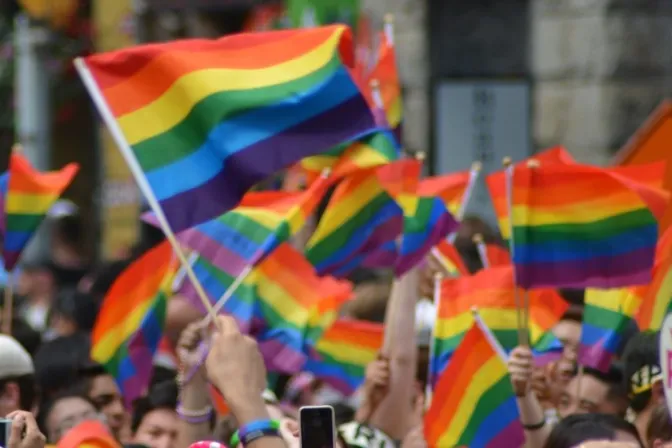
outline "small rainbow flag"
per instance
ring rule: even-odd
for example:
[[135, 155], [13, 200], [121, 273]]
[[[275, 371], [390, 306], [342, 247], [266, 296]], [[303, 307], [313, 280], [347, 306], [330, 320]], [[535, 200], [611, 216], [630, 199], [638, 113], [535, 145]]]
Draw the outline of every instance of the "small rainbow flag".
[[324, 333], [315, 346], [315, 353], [309, 357], [303, 370], [311, 373], [315, 376], [346, 395], [351, 395], [364, 382], [366, 366], [376, 358], [383, 345], [384, 331], [384, 325], [376, 323], [342, 318], [335, 321]]
[[424, 433], [427, 444], [432, 447], [507, 448], [519, 448], [525, 441], [523, 428], [520, 420], [515, 396], [508, 373], [506, 362], [506, 356], [486, 329], [477, 324], [473, 324], [465, 335], [446, 370], [439, 379], [433, 394], [431, 405], [424, 418]]
[[395, 240], [402, 230], [402, 213], [400, 207], [387, 192], [376, 175], [370, 171], [363, 171], [348, 176], [337, 186], [317, 227], [306, 247], [306, 257], [316, 268], [319, 274], [329, 273], [340, 276], [346, 275], [361, 264], [368, 255], [374, 253], [386, 244]]
[[71, 183], [79, 168], [78, 164], [68, 164], [59, 171], [41, 173], [34, 169], [26, 158], [17, 151], [13, 151], [10, 157], [6, 197], [4, 201], [5, 223], [3, 254], [6, 269], [9, 273], [15, 266], [24, 248], [45, 217], [51, 206]]
[[[437, 379], [453, 355], [465, 333], [474, 322], [472, 307], [476, 307], [482, 320], [492, 331], [505, 350], [510, 350], [518, 346], [518, 327], [516, 303], [516, 291], [514, 286], [512, 266], [500, 266], [481, 270], [474, 275], [444, 280], [441, 285], [441, 294], [434, 331], [434, 349], [431, 355], [431, 371], [434, 379]], [[528, 290], [529, 300], [529, 319], [530, 341], [534, 347], [546, 332], [556, 325], [569, 306], [553, 289]], [[518, 290], [519, 301], [522, 306], [525, 292]]]
[[399, 205], [403, 213], [403, 232], [398, 251], [398, 256], [395, 262], [395, 275], [400, 276], [414, 266], [425, 257], [432, 247], [439, 243], [450, 233], [456, 230], [459, 225], [447, 209], [441, 198], [434, 196], [423, 197], [417, 194], [422, 168], [422, 162], [414, 159], [406, 159], [389, 164], [379, 169], [377, 173], [384, 187]]
[[472, 177], [470, 170], [456, 173], [425, 178], [420, 181], [418, 188], [418, 195], [423, 196], [437, 196], [441, 198], [454, 216], [459, 216], [470, 181]]
[[634, 319], [642, 300], [638, 293], [637, 288], [626, 288], [603, 290], [588, 288], [585, 293], [582, 330], [578, 353], [578, 363], [590, 367], [604, 371], [608, 370], [613, 356], [619, 352], [625, 342], [623, 334], [629, 326], [635, 327]]
[[245, 269], [258, 263], [279, 245], [301, 230], [324, 196], [330, 184], [330, 178], [321, 175], [306, 191], [298, 193], [278, 192], [272, 191], [247, 193], [239, 206], [219, 217], [182, 232], [178, 235], [178, 239], [183, 245], [199, 254], [218, 268], [236, 276], [240, 275]]
[[352, 141], [371, 131], [376, 124], [366, 100], [348, 71], [354, 62], [351, 32], [345, 25], [230, 35], [216, 40], [194, 39], [166, 43], [145, 45], [75, 60], [81, 77], [104, 117], [109, 117], [107, 125], [119, 128], [133, 153], [121, 147], [127, 157], [136, 159], [173, 230], [178, 232], [220, 215], [236, 206], [245, 192], [262, 180], [305, 157], [320, 153], [347, 141]]
[[[394, 44], [393, 27], [392, 23], [386, 23], [384, 32], [381, 35], [377, 62], [368, 77], [369, 81], [374, 80], [378, 81], [381, 100], [385, 114], [387, 123], [395, 132], [397, 139], [401, 141], [401, 126], [403, 110], [401, 90], [397, 66], [396, 53]], [[371, 101], [370, 105], [376, 108], [375, 101]]]
[[471, 275], [458, 251], [453, 244], [446, 240], [444, 240], [436, 245], [432, 253], [451, 276], [464, 276]]
[[[507, 243], [510, 239], [511, 229], [509, 217], [509, 196], [507, 192], [507, 188], [506, 173], [504, 169], [491, 174], [486, 177], [486, 182], [497, 218], [501, 236]], [[573, 164], [574, 160], [568, 151], [562, 147], [558, 146], [543, 151], [535, 155], [534, 159], [545, 165], [552, 164]], [[525, 166], [529, 159], [519, 162], [516, 166]]]
[[171, 247], [167, 241], [147, 252], [127, 268], [115, 281], [104, 300], [92, 333], [91, 358], [105, 367], [108, 372], [116, 379], [126, 401], [130, 403], [144, 392], [150, 381], [153, 358], [158, 348], [163, 332], [167, 300], [170, 295], [174, 275], [177, 269], [177, 263], [174, 258]]
[[[270, 369], [281, 372], [294, 373], [302, 367], [308, 354], [308, 348], [318, 340], [322, 333], [337, 317], [337, 311], [352, 295], [352, 286], [349, 282], [337, 280], [331, 277], [318, 277], [312, 265], [295, 249], [287, 243], [283, 243], [250, 273], [225, 304], [221, 311], [236, 318], [242, 331], [255, 337]], [[218, 269], [200, 257], [193, 265], [194, 271], [213, 304], [225, 293], [235, 280], [233, 276]], [[198, 300], [191, 282], [185, 282], [180, 292], [196, 306]]]
[[592, 287], [606, 289], [645, 284], [650, 281], [658, 232], [657, 219], [663, 215], [669, 202], [669, 193], [637, 182], [608, 170], [587, 165], [541, 164], [535, 167], [518, 166], [513, 169], [512, 220], [514, 234], [512, 252], [518, 286], [526, 288], [539, 287], [568, 287], [579, 288]]
[[382, 166], [398, 159], [401, 151], [399, 144], [393, 135], [384, 130], [376, 130], [375, 132], [360, 139], [354, 143], [343, 144], [325, 153], [305, 158], [299, 164], [306, 175], [307, 183], [311, 183], [320, 176], [324, 169], [331, 168], [330, 179], [335, 180], [343, 178], [356, 172]]

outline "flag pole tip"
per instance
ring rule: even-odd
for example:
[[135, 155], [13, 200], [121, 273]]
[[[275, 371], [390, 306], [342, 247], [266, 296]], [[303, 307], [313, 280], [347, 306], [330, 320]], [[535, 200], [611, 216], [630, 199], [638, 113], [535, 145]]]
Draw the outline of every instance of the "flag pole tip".
[[483, 234], [477, 233], [473, 235], [472, 240], [475, 244], [480, 244], [484, 242]]
[[390, 13], [386, 13], [384, 17], [384, 22], [387, 24], [393, 24], [394, 22], [394, 14]]
[[472, 306], [470, 310], [471, 310], [472, 315], [477, 316], [478, 314], [478, 308], [476, 306]]
[[426, 159], [426, 155], [425, 152], [421, 151], [417, 151], [419, 152], [415, 152], [414, 156], [417, 161], [423, 161]]
[[443, 280], [444, 276], [442, 273], [438, 272], [437, 271], [434, 275], [434, 279], [435, 281], [439, 281]]
[[507, 157], [509, 156], [503, 158], [502, 165], [506, 168], [507, 168], [512, 165], [512, 161], [511, 157]]
[[471, 170], [476, 172], [480, 172], [482, 168], [482, 164], [480, 161], [476, 161], [472, 163]]
[[530, 168], [537, 168], [541, 165], [540, 164], [539, 160], [535, 159], [531, 159], [527, 161], [527, 166]]
[[379, 86], [380, 88], [380, 81], [379, 81], [376, 79], [372, 79], [369, 83], [369, 87], [370, 85], [372, 89], [377, 89]]
[[322, 170], [321, 174], [323, 178], [329, 178], [332, 172], [332, 168], [331, 167], [327, 167]]
[[21, 143], [15, 143], [12, 147], [12, 152], [19, 153], [21, 153], [23, 150], [23, 148]]

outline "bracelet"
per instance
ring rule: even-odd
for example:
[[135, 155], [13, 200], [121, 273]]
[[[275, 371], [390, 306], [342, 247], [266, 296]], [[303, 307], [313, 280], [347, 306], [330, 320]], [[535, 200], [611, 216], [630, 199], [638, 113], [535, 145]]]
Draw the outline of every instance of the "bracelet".
[[189, 371], [184, 374], [178, 375], [178, 384], [182, 387], [190, 382], [196, 374], [200, 369], [204, 363], [209, 351], [208, 346], [205, 342], [201, 342], [198, 347], [199, 359], [198, 363]]
[[531, 431], [535, 431], [540, 429], [544, 427], [546, 423], [546, 418], [544, 417], [539, 423], [533, 424], [522, 424], [524, 430]]
[[244, 447], [259, 439], [265, 437], [280, 437], [279, 431], [280, 423], [275, 420], [256, 420], [240, 427], [234, 434], [231, 439], [230, 445], [236, 447], [240, 442]]
[[200, 410], [190, 410], [186, 409], [180, 404], [177, 405], [176, 412], [179, 418], [184, 421], [191, 424], [199, 424], [209, 422], [211, 418], [213, 410], [212, 406], [209, 405], [204, 408]]

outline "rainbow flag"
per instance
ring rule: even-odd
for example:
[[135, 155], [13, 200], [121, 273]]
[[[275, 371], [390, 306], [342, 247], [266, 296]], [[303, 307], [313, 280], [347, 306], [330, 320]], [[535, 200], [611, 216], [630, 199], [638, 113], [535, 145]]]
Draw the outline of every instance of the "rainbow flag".
[[423, 196], [437, 196], [442, 199], [451, 213], [455, 216], [459, 216], [472, 175], [470, 171], [457, 172], [458, 173], [429, 177], [421, 180], [418, 186], [418, 195]]
[[306, 191], [299, 193], [276, 192], [272, 191], [247, 193], [239, 206], [219, 217], [182, 232], [178, 236], [178, 240], [186, 247], [198, 253], [216, 267], [235, 276], [240, 275], [245, 269], [258, 263], [279, 245], [285, 242], [302, 229], [321, 201], [330, 185], [330, 179], [321, 175]]
[[424, 431], [426, 443], [431, 447], [508, 448], [517, 448], [524, 445], [524, 432], [520, 420], [515, 396], [508, 373], [505, 356], [489, 334], [477, 324], [473, 324], [468, 330], [456, 351], [452, 361], [439, 379], [433, 395], [431, 405], [424, 418]]
[[3, 254], [6, 271], [11, 272], [16, 265], [24, 248], [45, 217], [51, 206], [71, 183], [79, 168], [78, 164], [69, 164], [58, 171], [41, 173], [33, 168], [28, 160], [17, 151], [13, 151], [10, 157], [9, 165], [6, 196], [4, 200], [5, 223]]
[[[270, 370], [294, 374], [300, 369], [308, 355], [308, 348], [318, 340], [322, 333], [337, 317], [337, 311], [352, 295], [352, 285], [348, 282], [337, 280], [331, 277], [318, 277], [313, 267], [302, 255], [287, 243], [283, 243], [260, 263], [255, 268], [245, 279], [222, 308], [222, 312], [231, 315], [237, 320], [242, 332], [256, 337]], [[213, 304], [220, 299], [236, 279], [228, 273], [220, 270], [200, 257], [193, 265], [195, 273]], [[179, 292], [201, 309], [194, 289], [190, 282], [185, 282]]]
[[669, 193], [634, 181], [601, 168], [582, 165], [542, 164], [537, 167], [518, 166], [513, 171], [512, 221], [514, 232], [512, 253], [517, 281], [521, 287], [569, 287], [580, 288], [591, 287], [606, 289], [645, 284], [650, 281], [658, 232], [657, 219], [663, 215], [669, 202]]
[[512, 263], [509, 251], [505, 248], [499, 245], [495, 244], [485, 244], [485, 254], [486, 254], [488, 263], [490, 267], [499, 266], [504, 266], [509, 265]]
[[[4, 172], [0, 177], [0, 209], [4, 214], [6, 198], [8, 190], [9, 178], [9, 172]], [[5, 219], [0, 219], [0, 234], [4, 239], [5, 227]]]
[[364, 381], [366, 366], [376, 358], [383, 345], [384, 333], [384, 324], [342, 318], [335, 321], [324, 333], [314, 347], [315, 353], [309, 357], [303, 369], [346, 395], [352, 395]]
[[317, 227], [306, 247], [306, 257], [316, 268], [319, 274], [329, 273], [333, 275], [344, 276], [362, 264], [367, 257], [377, 251], [386, 244], [394, 241], [402, 230], [402, 212], [399, 206], [387, 192], [376, 175], [370, 171], [363, 171], [348, 176], [337, 186]]
[[[394, 43], [392, 23], [385, 24], [385, 30], [381, 35], [377, 62], [368, 77], [368, 83], [373, 80], [378, 81], [379, 85], [380, 98], [385, 113], [386, 121], [390, 128], [394, 130], [397, 140], [401, 141], [401, 127], [403, 110], [401, 90], [401, 86], [397, 69], [396, 53]], [[370, 104], [372, 108], [376, 107], [375, 101], [370, 98]]]
[[[441, 296], [437, 311], [437, 318], [434, 331], [434, 349], [431, 355], [430, 366], [433, 378], [437, 379], [453, 356], [456, 349], [474, 321], [471, 307], [476, 307], [482, 320], [492, 331], [505, 350], [511, 350], [518, 345], [518, 327], [516, 301], [516, 290], [514, 284], [512, 266], [500, 266], [481, 270], [474, 275], [444, 280], [441, 285]], [[534, 347], [539, 342], [546, 332], [555, 326], [567, 309], [568, 305], [553, 289], [529, 290], [529, 320], [530, 342]], [[518, 289], [518, 296], [522, 307], [525, 292]]]
[[629, 326], [635, 326], [634, 318], [640, 306], [642, 299], [638, 296], [636, 288], [626, 288], [603, 290], [588, 288], [585, 293], [582, 330], [578, 353], [578, 363], [590, 367], [604, 371], [608, 370], [613, 356], [619, 352], [625, 342], [623, 334]]
[[325, 153], [305, 158], [298, 163], [303, 171], [309, 184], [319, 177], [325, 168], [331, 168], [330, 178], [334, 180], [343, 178], [356, 172], [382, 166], [398, 159], [401, 151], [399, 144], [393, 135], [384, 130], [376, 130], [376, 131], [360, 139], [354, 143], [343, 144]]
[[395, 262], [395, 275], [400, 276], [421, 261], [432, 248], [439, 243], [450, 233], [456, 230], [459, 225], [447, 209], [441, 198], [434, 196], [425, 197], [419, 196], [417, 192], [422, 169], [422, 162], [418, 160], [406, 159], [389, 164], [378, 170], [378, 175], [384, 187], [399, 205], [403, 213], [403, 232], [398, 251], [398, 256]]
[[[506, 173], [504, 169], [491, 174], [486, 177], [486, 182], [497, 218], [501, 237], [508, 243], [511, 232], [511, 227], [509, 217], [509, 196], [507, 192], [507, 188]], [[543, 151], [535, 155], [534, 159], [545, 165], [552, 164], [571, 164], [575, 163], [573, 158], [567, 150], [561, 146], [557, 146]], [[529, 158], [516, 164], [515, 166], [525, 166]]]
[[153, 361], [163, 334], [167, 301], [170, 295], [174, 275], [177, 270], [177, 264], [173, 256], [172, 249], [167, 241], [147, 252], [127, 268], [115, 281], [104, 300], [92, 333], [91, 358], [105, 367], [108, 372], [115, 378], [125, 399], [129, 404], [144, 392], [150, 381]]
[[458, 251], [453, 244], [446, 240], [443, 240], [433, 248], [432, 253], [451, 276], [464, 276], [471, 275]]
[[636, 318], [640, 330], [645, 331], [649, 330], [654, 331], [660, 330], [664, 318], [672, 309], [672, 257], [671, 257], [654, 272], [653, 281], [646, 289], [642, 299], [642, 304]]
[[552, 362], [558, 361], [562, 357], [564, 346], [551, 330], [544, 333], [532, 347], [532, 351], [536, 367], [537, 366], [544, 366]]
[[374, 118], [365, 99], [348, 71], [354, 62], [351, 33], [347, 26], [335, 25], [315, 28], [231, 35], [215, 40], [193, 39], [167, 43], [145, 45], [78, 59], [76, 65], [92, 97], [103, 99], [97, 104], [104, 116], [112, 115], [115, 122], [106, 124], [119, 128], [133, 152], [125, 157], [134, 157], [175, 232], [179, 232], [220, 215], [236, 206], [246, 191], [262, 180], [305, 157], [320, 153], [347, 141], [353, 141], [375, 128]]

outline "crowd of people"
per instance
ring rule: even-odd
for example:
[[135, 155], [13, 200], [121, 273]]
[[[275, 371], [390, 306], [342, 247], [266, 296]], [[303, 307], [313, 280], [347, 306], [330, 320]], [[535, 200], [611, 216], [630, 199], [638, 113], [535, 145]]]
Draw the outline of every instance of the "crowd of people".
[[[276, 447], [285, 446], [312, 446], [299, 438], [298, 409], [303, 406], [328, 405], [334, 407], [338, 432], [337, 447], [424, 447], [423, 424], [429, 343], [434, 314], [430, 300], [434, 275], [441, 267], [430, 260], [396, 281], [375, 271], [359, 271], [352, 277], [356, 296], [341, 312], [358, 319], [382, 322], [396, 329], [388, 350], [368, 366], [364, 383], [354, 397], [345, 397], [306, 373], [280, 377], [269, 387], [267, 372], [255, 340], [240, 333], [235, 320], [222, 315], [216, 325], [203, 326], [201, 314], [178, 296], [169, 301], [166, 333], [174, 348], [175, 362], [162, 362], [157, 356], [152, 381], [144, 397], [127, 404], [113, 376], [90, 359], [90, 335], [102, 299], [120, 273], [135, 259], [164, 238], [158, 230], [144, 224], [140, 242], [121, 259], [93, 267], [87, 260], [81, 220], [74, 209], [49, 219], [51, 245], [47, 261], [22, 265], [17, 275], [12, 334], [0, 336], [0, 414], [12, 420], [8, 447], [37, 448], [46, 444], [66, 448], [94, 443], [86, 437], [96, 439], [99, 446], [142, 446], [150, 448], [185, 448], [202, 441], [216, 441], [224, 446]], [[658, 334], [628, 329], [624, 349], [606, 372], [576, 366], [576, 349], [581, 332], [582, 291], [561, 291], [571, 306], [553, 331], [565, 346], [561, 360], [537, 368], [530, 348], [520, 345], [508, 357], [508, 367], [526, 437], [526, 448], [570, 448], [580, 446], [628, 446], [654, 448], [672, 447], [672, 421], [665, 404], [658, 352]], [[465, 219], [455, 242], [471, 272], [481, 268], [471, 236], [477, 232], [492, 240], [497, 239], [479, 219]], [[226, 415], [216, 414], [210, 387], [219, 389], [230, 412]], [[256, 433], [249, 429], [262, 420], [274, 424]], [[395, 293], [403, 298], [391, 305], [390, 297]]]

